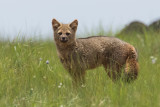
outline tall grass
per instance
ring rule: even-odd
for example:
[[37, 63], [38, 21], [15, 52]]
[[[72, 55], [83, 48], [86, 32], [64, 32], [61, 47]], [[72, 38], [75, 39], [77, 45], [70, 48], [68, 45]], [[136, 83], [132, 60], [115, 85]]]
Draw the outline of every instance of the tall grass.
[[120, 81], [118, 83], [114, 83], [110, 80], [105, 71], [102, 67], [92, 70], [87, 71], [86, 80], [86, 85], [76, 90], [72, 86], [71, 78], [62, 65], [57, 57], [56, 48], [53, 41], [49, 40], [25, 40], [3, 41], [0, 42], [0, 107], [152, 107], [156, 107], [160, 106], [160, 70], [160, 35], [155, 33], [145, 33], [145, 35], [138, 35], [138, 34], [134, 36], [124, 35], [119, 36], [119, 38], [135, 46], [138, 51], [139, 55], [140, 72], [137, 80], [132, 83], [128, 84]]

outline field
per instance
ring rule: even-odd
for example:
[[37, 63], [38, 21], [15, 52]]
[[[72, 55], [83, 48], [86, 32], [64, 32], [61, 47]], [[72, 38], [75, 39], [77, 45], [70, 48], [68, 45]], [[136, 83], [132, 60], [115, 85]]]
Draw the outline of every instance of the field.
[[[151, 32], [153, 33], [146, 32], [144, 35], [135, 34], [135, 36], [123, 35], [117, 37], [128, 42], [133, 45], [137, 48], [139, 54], [139, 58], [140, 72], [137, 80], [132, 83], [125, 83], [121, 81], [114, 83], [111, 81], [102, 67], [92, 70], [87, 71], [86, 80], [86, 85], [83, 86], [77, 89], [73, 89], [71, 79], [69, 75], [62, 66], [57, 56], [56, 49], [53, 40], [35, 40], [37, 39], [21, 40], [17, 39], [12, 41], [1, 41], [0, 44], [0, 107], [160, 107], [160, 34]], [[104, 36], [106, 33], [101, 32]]]

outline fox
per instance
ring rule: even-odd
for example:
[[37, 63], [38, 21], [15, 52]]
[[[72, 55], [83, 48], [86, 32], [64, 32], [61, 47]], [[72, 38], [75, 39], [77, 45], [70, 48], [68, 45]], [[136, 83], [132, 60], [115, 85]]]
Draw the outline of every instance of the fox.
[[138, 55], [136, 50], [135, 47], [130, 44], [115, 37], [109, 36], [101, 36], [103, 35], [97, 36], [93, 36], [85, 38], [76, 38], [76, 33], [78, 25], [78, 20], [76, 19], [72, 22], [68, 24], [64, 24], [59, 22], [55, 19], [52, 19], [52, 24], [54, 39], [57, 51], [58, 56], [63, 66], [68, 72], [70, 75], [72, 79], [73, 85], [77, 85], [77, 84], [81, 85], [85, 84], [85, 78], [86, 70], [93, 69], [97, 67], [102, 66], [104, 67], [107, 74], [112, 81], [118, 81], [122, 76], [124, 80], [128, 82], [137, 79], [138, 74], [139, 72]]

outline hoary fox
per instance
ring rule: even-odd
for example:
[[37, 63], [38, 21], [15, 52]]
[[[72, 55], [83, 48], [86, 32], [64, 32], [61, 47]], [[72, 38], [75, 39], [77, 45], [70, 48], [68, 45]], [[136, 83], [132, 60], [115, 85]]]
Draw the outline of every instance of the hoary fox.
[[116, 81], [124, 74], [123, 76], [124, 80], [128, 81], [136, 79], [138, 74], [138, 67], [139, 69], [138, 62], [138, 56], [135, 48], [131, 45], [119, 39], [114, 37], [100, 36], [94, 36], [86, 38], [76, 38], [76, 32], [78, 24], [78, 21], [76, 20], [69, 24], [64, 24], [60, 23], [55, 19], [52, 20], [52, 25], [54, 33], [54, 38], [57, 49], [57, 52], [61, 62], [66, 70], [68, 71], [72, 78], [74, 84], [83, 84], [85, 81], [85, 76], [86, 70], [95, 68], [102, 65], [105, 69], [109, 77], [114, 81]]

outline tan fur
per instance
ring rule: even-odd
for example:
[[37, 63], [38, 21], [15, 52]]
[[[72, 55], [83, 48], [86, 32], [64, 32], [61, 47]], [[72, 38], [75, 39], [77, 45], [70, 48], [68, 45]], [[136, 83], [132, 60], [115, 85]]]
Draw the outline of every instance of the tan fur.
[[[137, 53], [134, 47], [131, 45], [119, 39], [114, 37], [100, 36], [90, 37], [86, 38], [82, 38], [76, 39], [76, 37], [75, 36], [78, 24], [78, 21], [76, 20], [69, 24], [62, 24], [57, 21], [58, 20], [52, 19], [52, 24], [54, 32], [54, 39], [56, 44], [58, 55], [64, 67], [70, 74], [73, 79], [73, 83], [78, 84], [78, 83], [82, 83], [83, 84], [85, 80], [85, 72], [86, 70], [95, 68], [99, 66], [103, 65], [109, 77], [114, 81], [115, 81], [121, 77], [122, 73], [124, 73], [125, 77], [124, 77], [126, 81], [133, 80], [137, 78], [138, 72], [138, 68]], [[64, 43], [63, 41], [64, 38]]]

